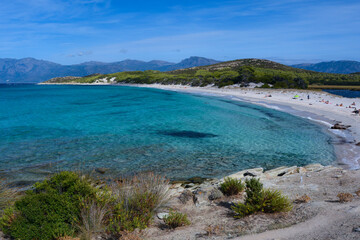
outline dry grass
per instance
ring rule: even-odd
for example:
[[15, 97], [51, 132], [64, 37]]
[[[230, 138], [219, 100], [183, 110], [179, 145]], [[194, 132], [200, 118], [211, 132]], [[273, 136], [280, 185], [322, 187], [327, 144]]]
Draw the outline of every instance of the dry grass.
[[118, 239], [121, 240], [140, 240], [144, 239], [142, 238], [140, 233], [136, 231], [132, 232], [124, 231], [120, 233], [121, 235], [122, 236]]
[[360, 189], [359, 189], [355, 192], [357, 196], [360, 196]]
[[91, 240], [95, 238], [95, 237], [103, 232], [104, 232], [105, 228], [105, 223], [104, 223], [106, 215], [108, 214], [108, 209], [106, 205], [102, 205], [93, 201], [92, 202], [86, 203], [84, 207], [81, 211], [81, 225], [79, 225], [79, 227], [81, 239], [87, 240]]
[[209, 237], [223, 234], [225, 231], [225, 230], [224, 226], [220, 225], [209, 225], [209, 226], [205, 228], [206, 234], [206, 236], [210, 236]]
[[80, 238], [76, 238], [68, 236], [64, 236], [64, 237], [57, 238], [57, 240], [80, 240]]
[[336, 196], [339, 198], [339, 202], [343, 203], [346, 202], [351, 202], [353, 200], [354, 196], [350, 193], [340, 193]]
[[294, 200], [294, 203], [298, 203], [296, 204], [302, 203], [306, 203], [310, 202], [311, 198], [307, 195], [305, 193], [304, 195]]
[[141, 173], [143, 174], [136, 175], [131, 178], [125, 178], [119, 180], [117, 185], [112, 187], [112, 190], [117, 199], [124, 202], [126, 206], [127, 200], [132, 199], [132, 197], [139, 193], [143, 193], [147, 192], [152, 194], [156, 197], [157, 201], [154, 211], [158, 210], [158, 209], [166, 206], [169, 200], [169, 181], [163, 177], [152, 173]]

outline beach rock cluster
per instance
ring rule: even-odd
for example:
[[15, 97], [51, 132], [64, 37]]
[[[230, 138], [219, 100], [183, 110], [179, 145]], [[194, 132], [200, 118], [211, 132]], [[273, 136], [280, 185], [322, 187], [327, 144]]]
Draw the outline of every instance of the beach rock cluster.
[[[216, 179], [201, 181], [194, 181], [191, 183], [177, 183], [172, 186], [173, 195], [177, 195], [178, 201], [182, 204], [193, 204], [198, 207], [213, 205], [213, 202], [224, 197], [223, 193], [219, 190], [220, 184], [224, 182], [225, 177], [220, 179]], [[302, 182], [302, 176], [306, 177], [313, 173], [324, 171], [324, 172], [338, 170], [345, 171], [340, 168], [333, 166], [324, 166], [320, 164], [310, 164], [303, 167], [293, 166], [289, 167], [285, 166], [280, 167], [266, 171], [262, 168], [256, 168], [244, 170], [227, 176], [228, 177], [244, 180], [252, 177], [259, 178], [266, 186], [270, 180], [279, 179], [295, 174], [300, 174]], [[299, 203], [306, 203], [310, 201], [310, 196], [305, 195], [297, 199]]]
[[345, 130], [349, 128], [350, 127], [352, 126], [348, 125], [345, 125], [338, 123], [334, 124], [331, 128], [332, 129]]

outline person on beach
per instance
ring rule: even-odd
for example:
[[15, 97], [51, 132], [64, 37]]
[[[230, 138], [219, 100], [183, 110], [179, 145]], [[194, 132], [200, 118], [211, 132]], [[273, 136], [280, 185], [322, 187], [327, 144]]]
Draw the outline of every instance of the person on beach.
[[307, 97], [308, 101], [310, 98], [310, 96], [308, 94]]

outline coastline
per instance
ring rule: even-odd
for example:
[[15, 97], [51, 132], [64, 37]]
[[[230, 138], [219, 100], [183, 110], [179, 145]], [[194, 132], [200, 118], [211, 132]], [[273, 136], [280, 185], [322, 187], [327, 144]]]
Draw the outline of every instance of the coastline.
[[[235, 101], [243, 101], [284, 112], [313, 121], [326, 127], [329, 133], [337, 137], [333, 143], [337, 159], [337, 164], [347, 169], [360, 169], [360, 146], [355, 145], [360, 141], [360, 117], [352, 113], [354, 109], [349, 107], [354, 101], [357, 108], [360, 104], [359, 99], [354, 99], [346, 98], [328, 93], [319, 91], [290, 89], [267, 89], [245, 88], [227, 88], [205, 87], [195, 87], [179, 85], [143, 84], [125, 84], [129, 86], [151, 88], [195, 94], [210, 95], [229, 98]], [[345, 130], [330, 129], [334, 124], [339, 123], [352, 126]], [[293, 99], [296, 94], [301, 97]], [[310, 99], [306, 99], [309, 94]], [[329, 100], [329, 104], [324, 103]], [[342, 107], [336, 105], [342, 104]]]
[[[360, 108], [360, 98], [347, 98], [320, 91], [296, 89], [274, 89], [252, 88], [243, 88], [230, 86], [222, 88], [212, 87], [194, 87], [187, 85], [138, 84], [123, 84], [101, 83], [70, 83], [39, 83], [39, 85], [107, 85], [149, 88], [180, 92], [199, 95], [204, 95], [229, 98], [234, 101], [242, 101], [281, 111], [310, 120], [325, 127], [333, 140], [332, 144], [334, 147], [337, 160], [333, 165], [338, 165], [345, 169], [355, 170], [360, 169], [360, 146], [355, 145], [360, 142], [360, 117], [352, 113], [353, 107]], [[335, 123], [339, 123], [350, 126], [347, 130], [330, 129]], [[292, 98], [296, 95], [300, 95], [297, 99]], [[310, 99], [306, 99], [309, 94]], [[351, 105], [355, 101], [355, 106]]]
[[[194, 182], [186, 183], [172, 183], [170, 187], [170, 194], [169, 209], [162, 209], [155, 217], [153, 223], [141, 233], [146, 239], [195, 239], [223, 239], [228, 238], [242, 240], [246, 239], [253, 240], [282, 239], [357, 239], [360, 233], [353, 230], [359, 228], [360, 198], [360, 191], [358, 184], [360, 177], [360, 170], [345, 170], [343, 166], [324, 166], [315, 163], [304, 166], [285, 166], [265, 171], [261, 168], [247, 169], [232, 174], [227, 177], [244, 180], [253, 177], [259, 178], [266, 188], [280, 190], [293, 204], [293, 209], [288, 213], [255, 214], [241, 219], [235, 219], [231, 214], [231, 204], [244, 200], [244, 195], [224, 196], [214, 200], [209, 199], [213, 190], [218, 188], [225, 178], [217, 179], [208, 179], [201, 183]], [[349, 146], [354, 148], [354, 157], [359, 156], [360, 147], [354, 144], [359, 141], [358, 129], [360, 117], [351, 115], [351, 109], [344, 108], [337, 112], [336, 101], [341, 101], [345, 104], [355, 100], [357, 106], [360, 99], [348, 99], [325, 93], [314, 91], [234, 88], [236, 89], [201, 88], [185, 86], [147, 85], [127, 85], [111, 84], [117, 86], [146, 87], [187, 93], [191, 94], [224, 97], [236, 101], [244, 101], [285, 112], [317, 122], [324, 125], [327, 129], [340, 119], [346, 125], [348, 120], [352, 126], [344, 135], [344, 130], [338, 130], [341, 137], [338, 144], [345, 151], [349, 151]], [[175, 231], [163, 228], [163, 215], [169, 213], [170, 209], [187, 214], [191, 222], [190, 226], [179, 227]], [[350, 202], [341, 203], [338, 199], [338, 193], [350, 193], [354, 199]], [[305, 202], [295, 202], [303, 196], [308, 196], [309, 200]], [[331, 101], [330, 105], [323, 103], [319, 97]], [[295, 94], [299, 94], [304, 99], [291, 99]], [[184, 202], [180, 199], [190, 194], [190, 198]], [[66, 84], [70, 85], [100, 85], [98, 84]], [[304, 97], [311, 94], [309, 101]], [[314, 101], [313, 105], [309, 105], [310, 99]], [[271, 93], [272, 97], [264, 97]]]

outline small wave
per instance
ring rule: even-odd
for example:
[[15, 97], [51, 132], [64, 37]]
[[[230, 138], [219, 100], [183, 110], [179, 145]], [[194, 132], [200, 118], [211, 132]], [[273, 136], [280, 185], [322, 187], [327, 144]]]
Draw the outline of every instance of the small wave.
[[320, 123], [329, 127], [330, 127], [334, 126], [330, 123], [326, 121], [316, 119], [310, 118], [312, 117], [308, 117], [306, 118], [312, 121], [314, 121]]

